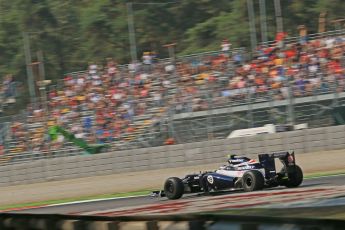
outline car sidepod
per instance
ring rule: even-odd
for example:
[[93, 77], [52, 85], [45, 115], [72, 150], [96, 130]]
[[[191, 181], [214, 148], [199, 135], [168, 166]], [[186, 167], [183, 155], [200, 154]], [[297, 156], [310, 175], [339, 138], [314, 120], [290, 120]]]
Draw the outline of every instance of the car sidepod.
[[213, 173], [208, 173], [203, 176], [203, 180], [206, 185], [208, 190], [212, 189], [216, 191], [218, 190], [222, 190], [234, 188], [234, 177], [232, 177], [212, 172]]

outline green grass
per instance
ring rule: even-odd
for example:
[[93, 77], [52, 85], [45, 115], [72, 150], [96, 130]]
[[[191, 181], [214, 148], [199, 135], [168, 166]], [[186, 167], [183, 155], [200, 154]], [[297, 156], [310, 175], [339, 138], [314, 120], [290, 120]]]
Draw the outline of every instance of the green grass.
[[345, 170], [336, 170], [336, 171], [320, 172], [312, 173], [304, 175], [304, 179], [308, 179], [321, 177], [325, 176], [342, 175], [344, 175], [345, 174]]
[[52, 200], [43, 201], [17, 204], [6, 205], [0, 206], [0, 211], [3, 210], [13, 209], [29, 207], [56, 204], [79, 201], [83, 201], [97, 199], [115, 198], [119, 197], [123, 197], [136, 196], [149, 194], [152, 191], [144, 190], [142, 191], [136, 191], [124, 193], [105, 194], [90, 196], [86, 196], [75, 198], [58, 199]]
[[[97, 199], [101, 199], [112, 198], [121, 197], [136, 196], [148, 194], [152, 191], [150, 190], [144, 190], [140, 191], [136, 191], [124, 193], [103, 194], [91, 196], [78, 197], [62, 199], [57, 199], [53, 200], [43, 201], [29, 203], [15, 204], [0, 206], [0, 211], [3, 210], [22, 208], [35, 206], [39, 206], [55, 204], [67, 203], [68, 202], [83, 201]], [[306, 179], [316, 178], [318, 177], [336, 175], [340, 175], [345, 174], [344, 170], [341, 171], [337, 170], [339, 171], [320, 172], [307, 174], [303, 177]], [[160, 189], [155, 189], [158, 190]]]

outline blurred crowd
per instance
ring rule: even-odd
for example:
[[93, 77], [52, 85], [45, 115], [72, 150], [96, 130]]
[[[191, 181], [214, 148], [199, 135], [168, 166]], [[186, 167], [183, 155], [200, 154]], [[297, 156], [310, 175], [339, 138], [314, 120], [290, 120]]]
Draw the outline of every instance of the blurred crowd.
[[[0, 85], [0, 115], [10, 106], [15, 104], [16, 100], [16, 83], [12, 75], [8, 74], [3, 79], [3, 80]], [[4, 130], [2, 124], [0, 124], [0, 156], [4, 154], [5, 152], [4, 142], [5, 136]]]
[[5, 76], [4, 79], [0, 85], [0, 114], [10, 105], [15, 103], [16, 101], [16, 83], [14, 80], [12, 75], [9, 74]]
[[[117, 64], [115, 60], [109, 59], [103, 64], [90, 64], [87, 71], [68, 75], [55, 88], [51, 88], [48, 93], [46, 106], [30, 105], [27, 111], [26, 122], [14, 122], [11, 128], [12, 138], [15, 142], [16, 152], [35, 150], [39, 151], [57, 149], [67, 145], [62, 135], [57, 141], [50, 141], [47, 132], [48, 126], [59, 125], [66, 128], [78, 137], [86, 140], [91, 143], [112, 143], [117, 146], [127, 144], [148, 134], [159, 130], [163, 117], [170, 116], [177, 113], [192, 112], [269, 100], [281, 100], [291, 97], [301, 97], [326, 93], [343, 92], [345, 88], [345, 36], [326, 37], [310, 40], [304, 39], [299, 42], [284, 43], [284, 36], [280, 36], [271, 46], [259, 46], [251, 59], [247, 59], [245, 53], [238, 49], [232, 49], [228, 40], [222, 40], [220, 47], [220, 52], [210, 54], [194, 55], [173, 60], [158, 60], [155, 53], [147, 52], [143, 54], [141, 62], [123, 66]], [[11, 92], [7, 86], [4, 81], [2, 91]], [[173, 144], [175, 140], [167, 139], [164, 144]]]
[[234, 72], [234, 76], [228, 79], [221, 85], [218, 84], [216, 90], [213, 88], [211, 97], [213, 106], [222, 105], [229, 102], [236, 103], [242, 103], [249, 100], [253, 102], [265, 100], [281, 100], [290, 97], [296, 97], [311, 96], [311, 95], [344, 91], [344, 65], [345, 37], [327, 37], [325, 38], [302, 42], [286, 44], [281, 47], [280, 41], [269, 47], [262, 46], [257, 48], [255, 57], [247, 63], [235, 63]]

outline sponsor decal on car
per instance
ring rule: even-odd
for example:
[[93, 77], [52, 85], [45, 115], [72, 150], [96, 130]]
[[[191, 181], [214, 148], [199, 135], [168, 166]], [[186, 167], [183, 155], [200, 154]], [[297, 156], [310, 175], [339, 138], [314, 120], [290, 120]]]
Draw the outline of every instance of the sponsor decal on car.
[[208, 177], [207, 175], [207, 181], [211, 184], [215, 183], [214, 182], [214, 180], [213, 176], [209, 175]]

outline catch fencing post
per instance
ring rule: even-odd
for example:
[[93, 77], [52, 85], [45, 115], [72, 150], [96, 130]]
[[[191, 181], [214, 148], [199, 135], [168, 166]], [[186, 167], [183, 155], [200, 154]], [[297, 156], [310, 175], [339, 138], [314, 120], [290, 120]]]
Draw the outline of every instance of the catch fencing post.
[[254, 52], [256, 48], [257, 44], [256, 32], [255, 23], [255, 18], [253, 5], [253, 1], [251, 0], [247, 0], [248, 15], [249, 21], [250, 32], [251, 44], [252, 52]]

